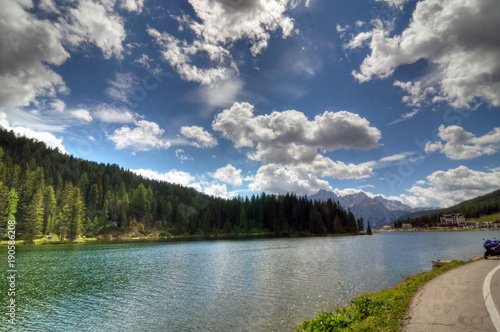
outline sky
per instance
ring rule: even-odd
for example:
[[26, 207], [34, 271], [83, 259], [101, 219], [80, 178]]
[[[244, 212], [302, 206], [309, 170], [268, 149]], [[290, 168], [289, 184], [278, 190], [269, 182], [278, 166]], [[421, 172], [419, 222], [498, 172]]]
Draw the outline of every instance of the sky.
[[213, 196], [230, 197], [265, 193], [311, 195], [322, 189], [344, 195], [359, 192], [397, 200], [412, 207], [423, 206], [446, 207], [500, 188], [500, 10], [499, 0], [374, 0], [370, 1], [290, 0], [99, 0], [3, 0], [0, 23], [0, 125], [21, 135], [37, 139], [65, 153], [96, 162], [117, 164], [145, 177], [181, 184]]

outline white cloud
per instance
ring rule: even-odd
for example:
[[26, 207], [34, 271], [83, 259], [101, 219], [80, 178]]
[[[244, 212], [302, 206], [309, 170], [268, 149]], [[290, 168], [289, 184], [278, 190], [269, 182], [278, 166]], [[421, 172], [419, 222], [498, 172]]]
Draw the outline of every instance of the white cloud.
[[386, 78], [392, 75], [395, 69], [402, 65], [414, 63], [421, 59], [426, 59], [433, 66], [433, 70], [423, 81], [436, 79], [435, 90], [428, 90], [429, 86], [419, 86], [419, 81], [411, 82], [409, 86], [402, 87], [410, 92], [406, 102], [416, 104], [421, 103], [421, 99], [435, 92], [434, 102], [445, 101], [454, 107], [473, 107], [479, 99], [495, 106], [500, 106], [500, 81], [485, 78], [499, 77], [500, 73], [499, 59], [500, 55], [500, 45], [498, 41], [498, 31], [500, 31], [500, 21], [498, 17], [498, 4], [494, 1], [484, 1], [426, 0], [417, 3], [409, 25], [400, 35], [389, 37], [387, 29], [372, 35], [370, 41], [371, 54], [365, 58], [358, 71], [353, 71], [353, 76], [360, 82], [367, 82], [374, 78]]
[[241, 174], [242, 170], [236, 168], [230, 164], [227, 165], [227, 166], [217, 169], [215, 173], [212, 176], [216, 179], [220, 181], [233, 186], [234, 187], [239, 187], [242, 183], [243, 180]]
[[307, 194], [308, 195], [316, 193], [321, 189], [327, 190], [331, 190], [331, 187], [327, 181], [319, 179], [303, 169], [295, 167], [289, 167], [273, 164], [269, 164], [260, 167], [253, 179], [253, 182], [249, 184], [249, 189], [255, 191], [264, 191], [274, 193], [284, 193], [293, 192], [299, 195]]
[[420, 107], [428, 101], [428, 97], [435, 94], [436, 92], [435, 88], [431, 86], [424, 87], [421, 81], [415, 82], [403, 82], [396, 80], [393, 85], [399, 87], [410, 95], [402, 97], [402, 102], [410, 106]]
[[135, 127], [131, 128], [126, 125], [116, 130], [111, 134], [107, 134], [108, 139], [112, 140], [115, 144], [116, 149], [123, 149], [130, 148], [134, 153], [138, 151], [148, 151], [152, 149], [165, 149], [169, 148], [171, 143], [161, 137], [165, 131], [155, 123], [144, 120], [136, 121]]
[[461, 166], [447, 171], [437, 171], [426, 177], [428, 184], [427, 189], [420, 186], [415, 186], [408, 190], [415, 197], [400, 195], [407, 200], [417, 200], [419, 205], [424, 206], [436, 206], [447, 207], [472, 198], [483, 195], [498, 189], [498, 185], [500, 182], [500, 171], [496, 170], [491, 170], [491, 172], [482, 172], [472, 170], [465, 166]]
[[282, 112], [273, 112], [269, 115], [254, 116], [254, 106], [248, 103], [234, 103], [232, 107], [223, 111], [216, 116], [212, 124], [213, 129], [220, 132], [224, 138], [231, 140], [237, 148], [242, 147], [254, 147], [254, 141], [261, 143], [279, 143], [283, 144], [294, 143], [301, 144], [308, 147], [316, 147], [331, 151], [338, 149], [348, 149], [352, 148], [365, 150], [378, 147], [378, 141], [381, 137], [380, 131], [374, 127], [370, 127], [370, 122], [356, 114], [345, 111], [335, 112], [325, 112], [315, 117], [314, 121], [309, 121], [303, 113], [293, 110]]
[[55, 149], [57, 148], [62, 153], [68, 154], [65, 148], [62, 143], [64, 138], [58, 138], [51, 133], [44, 131], [37, 131], [21, 126], [11, 126], [7, 120], [4, 113], [0, 112], [0, 126], [4, 127], [6, 130], [10, 130], [14, 131], [17, 135], [24, 136], [29, 138], [33, 138], [39, 141], [43, 142], [49, 147]]
[[185, 186], [191, 186], [196, 179], [196, 178], [189, 173], [180, 171], [174, 169], [167, 172], [161, 173], [157, 171], [150, 169], [142, 169], [132, 170], [133, 169], [129, 170], [146, 178], [153, 179], [166, 182], [178, 184]]
[[200, 148], [212, 148], [218, 144], [216, 139], [209, 133], [205, 131], [202, 127], [196, 126], [184, 126], [180, 128], [180, 133], [187, 138], [192, 139], [191, 145]]
[[354, 178], [359, 179], [372, 176], [372, 169], [366, 165], [346, 164], [340, 161], [334, 161], [317, 152], [319, 149], [332, 151], [338, 149], [368, 149], [377, 147], [381, 135], [379, 130], [369, 126], [369, 122], [355, 114], [347, 112], [326, 112], [315, 117], [313, 121], [309, 121], [303, 113], [296, 111], [274, 112], [269, 115], [263, 115], [255, 116], [253, 106], [247, 103], [235, 103], [231, 108], [223, 111], [216, 116], [212, 124], [213, 129], [221, 133], [222, 137], [231, 140], [237, 148], [248, 147], [256, 150], [247, 154], [248, 159], [259, 161], [263, 164], [257, 172], [249, 186], [250, 190], [263, 190], [275, 193], [283, 193], [291, 191], [304, 194], [311, 194], [316, 192], [320, 189], [330, 188], [329, 183], [319, 177], [330, 177], [340, 179]]
[[213, 129], [221, 133], [222, 137], [231, 140], [237, 148], [245, 147], [254, 148], [257, 142], [255, 151], [247, 153], [248, 158], [267, 164], [287, 166], [287, 172], [293, 169], [296, 174], [304, 175], [309, 172], [308, 178], [328, 176], [341, 179], [350, 178], [363, 178], [372, 175], [370, 167], [363, 165], [346, 164], [339, 161], [334, 161], [318, 153], [318, 149], [329, 151], [340, 149], [367, 149], [378, 147], [378, 141], [381, 135], [379, 130], [370, 126], [368, 121], [356, 114], [343, 111], [339, 112], [326, 112], [315, 117], [313, 121], [309, 121], [303, 113], [296, 111], [274, 112], [269, 115], [263, 115], [255, 116], [253, 106], [247, 103], [235, 103], [231, 108], [223, 111], [216, 116], [212, 124]]
[[406, 2], [410, 1], [408, 0], [377, 0], [375, 1], [382, 2], [386, 2], [389, 6], [400, 9], [403, 9]]
[[140, 58], [135, 60], [134, 62], [136, 62], [140, 64], [146, 68], [150, 68], [150, 64], [153, 60], [148, 55], [143, 53]]
[[425, 146], [425, 152], [430, 153], [437, 151], [439, 151], [444, 154], [450, 159], [455, 160], [473, 159], [485, 155], [491, 155], [497, 152], [500, 146], [500, 127], [495, 128], [487, 134], [477, 138], [473, 133], [465, 131], [462, 127], [454, 125], [446, 127], [442, 124], [439, 128], [437, 136], [441, 138], [446, 143], [440, 142], [427, 142]]
[[118, 15], [114, 13], [113, 2], [107, 3], [99, 3], [89, 0], [80, 0], [75, 8], [69, 8], [69, 17], [67, 17], [69, 23], [64, 26], [68, 33], [66, 40], [76, 46], [84, 42], [88, 43], [92, 43], [99, 47], [103, 53], [104, 58], [109, 59], [113, 55], [121, 59], [123, 48], [122, 43], [125, 39], [126, 35], [122, 18]]
[[131, 111], [125, 108], [117, 108], [113, 106], [106, 104], [99, 104], [93, 112], [93, 116], [103, 122], [114, 123], [134, 123], [140, 117], [138, 114]]
[[[150, 28], [146, 31], [162, 49], [161, 53], [163, 60], [167, 61], [178, 73], [183, 80], [197, 82], [203, 85], [211, 85], [229, 78], [233, 75], [234, 71], [227, 67], [235, 67], [228, 51], [221, 47], [198, 41], [193, 42], [193, 45], [189, 45], [166, 32], [160, 33], [156, 29]], [[200, 68], [192, 63], [192, 57], [201, 52], [207, 53], [211, 61], [215, 63], [215, 66], [208, 68]]]
[[144, 6], [144, 4], [145, 0], [122, 0], [120, 5], [123, 9], [124, 8], [130, 12], [134, 12], [141, 13]]
[[69, 113], [72, 117], [88, 122], [91, 122], [93, 119], [89, 111], [85, 109], [77, 109], [75, 110], [70, 110]]
[[391, 165], [395, 165], [403, 163], [411, 162], [415, 162], [417, 160], [422, 158], [422, 156], [414, 156], [416, 152], [404, 152], [381, 158], [377, 161], [370, 161], [360, 164], [374, 169], [383, 168]]
[[[113, 12], [114, 2], [98, 2], [84, 0], [68, 3], [45, 0], [38, 2], [5, 0], [0, 11], [0, 80], [0, 110], [6, 113], [10, 123], [15, 126], [28, 128], [36, 132], [49, 131], [62, 131], [76, 122], [92, 122], [92, 114], [83, 107], [67, 109], [65, 104], [58, 95], [70, 93], [62, 77], [54, 69], [65, 63], [70, 56], [68, 49], [73, 49], [93, 43], [102, 50], [106, 59], [114, 55], [121, 57], [121, 43], [125, 37], [122, 19]], [[36, 109], [27, 111], [22, 108], [33, 105]], [[44, 13], [40, 15], [31, 14], [38, 9]], [[50, 16], [50, 21], [47, 17], [47, 12]]]
[[197, 92], [190, 96], [190, 100], [194, 99], [201, 103], [205, 104], [207, 108], [205, 113], [210, 113], [213, 109], [221, 107], [227, 107], [233, 104], [237, 100], [241, 93], [243, 89], [243, 81], [238, 79], [229, 79], [210, 86], [205, 85], [198, 88]]
[[109, 97], [115, 100], [120, 101], [124, 103], [130, 104], [129, 99], [134, 91], [134, 87], [138, 79], [131, 73], [115, 73], [115, 80], [108, 80], [107, 82], [109, 85], [105, 92]]
[[252, 45], [250, 49], [253, 55], [257, 55], [267, 46], [267, 42], [270, 37], [269, 33], [281, 27], [283, 39], [290, 36], [293, 30], [293, 20], [285, 15], [288, 1], [274, 0], [238, 1], [214, 0], [206, 1], [200, 0], [191, 0], [189, 1], [201, 21], [189, 20], [189, 27], [198, 36], [209, 43], [215, 45], [225, 45], [245, 38], [250, 40]]
[[58, 93], [68, 91], [61, 76], [55, 72], [49, 67], [62, 65], [70, 56], [63, 46], [63, 37], [57, 26], [48, 21], [38, 19], [27, 12], [34, 6], [29, 1], [23, 4], [16, 1], [7, 0], [2, 3], [0, 14], [0, 56], [0, 110], [13, 110], [19, 107], [24, 107], [36, 102], [36, 98], [40, 96], [54, 96]]
[[[293, 20], [285, 15], [288, 1], [284, 0], [227, 1], [223, 0], [189, 0], [198, 19], [193, 19], [186, 15], [180, 17], [172, 16], [179, 22], [181, 31], [186, 27], [195, 37], [193, 41], [180, 40], [165, 32], [161, 33], [149, 27], [148, 32], [162, 49], [162, 56], [179, 74], [183, 80], [198, 82], [205, 85], [212, 85], [238, 75], [238, 68], [229, 51], [234, 43], [245, 38], [251, 42], [250, 51], [254, 57], [267, 48], [271, 33], [281, 27], [283, 39], [290, 36], [294, 28]], [[208, 56], [209, 61], [208, 67], [202, 68], [192, 64], [192, 57], [201, 54]]]
[[176, 157], [182, 162], [190, 160], [192, 161], [193, 159], [193, 157], [184, 153], [186, 152], [182, 149], [177, 149], [175, 152]]
[[222, 185], [215, 183], [205, 188], [204, 191], [205, 194], [217, 197], [225, 198], [229, 198], [227, 190], [226, 184], [222, 184]]

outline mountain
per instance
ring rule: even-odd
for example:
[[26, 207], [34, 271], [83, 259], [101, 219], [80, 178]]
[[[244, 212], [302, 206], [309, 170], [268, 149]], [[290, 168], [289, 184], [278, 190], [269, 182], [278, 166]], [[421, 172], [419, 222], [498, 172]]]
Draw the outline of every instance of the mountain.
[[349, 208], [356, 218], [363, 218], [366, 227], [367, 222], [370, 221], [372, 228], [379, 228], [385, 225], [393, 225], [393, 222], [404, 216], [411, 213], [424, 210], [430, 210], [433, 208], [412, 208], [399, 201], [387, 199], [379, 195], [372, 198], [368, 196], [363, 192], [349, 195], [341, 196], [336, 195], [334, 192], [323, 190], [321, 190], [317, 193], [308, 197], [313, 200], [325, 201], [330, 198], [338, 202], [345, 209]]

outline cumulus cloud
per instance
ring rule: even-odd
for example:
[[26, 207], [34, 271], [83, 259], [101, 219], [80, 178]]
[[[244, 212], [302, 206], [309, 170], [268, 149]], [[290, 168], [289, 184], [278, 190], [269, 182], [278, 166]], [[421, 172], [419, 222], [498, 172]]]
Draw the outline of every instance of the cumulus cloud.
[[[146, 31], [162, 49], [161, 54], [163, 59], [171, 65], [178, 73], [183, 80], [197, 82], [203, 85], [211, 85], [230, 78], [234, 72], [230, 68], [235, 68], [235, 65], [230, 56], [229, 52], [221, 46], [212, 45], [205, 42], [197, 41], [190, 45], [180, 40], [166, 32], [161, 33], [155, 29], [150, 28]], [[217, 64], [213, 67], [207, 68], [200, 68], [192, 63], [192, 58], [199, 53], [206, 53], [211, 61]]]
[[[192, 5], [197, 18], [196, 20], [186, 15], [181, 17], [173, 16], [179, 22], [181, 31], [186, 28], [195, 36], [192, 42], [181, 40], [166, 32], [160, 33], [157, 29], [150, 28], [146, 31], [160, 47], [162, 56], [178, 73], [183, 80], [198, 82], [205, 85], [212, 85], [238, 75], [238, 68], [229, 51], [234, 43], [242, 39], [250, 40], [250, 51], [254, 57], [267, 48], [271, 33], [281, 27], [283, 39], [290, 36], [294, 28], [293, 20], [285, 15], [287, 8], [287, 1], [281, 0], [232, 1], [220, 0], [192, 0], [188, 2]], [[210, 63], [206, 68], [200, 68], [192, 63], [192, 58], [201, 54], [207, 57]]]
[[220, 181], [233, 186], [234, 187], [239, 187], [242, 183], [243, 179], [241, 175], [242, 170], [236, 168], [230, 164], [227, 165], [227, 166], [217, 169], [215, 173], [212, 176], [216, 179]]
[[62, 137], [58, 138], [49, 132], [32, 130], [32, 129], [21, 126], [11, 126], [7, 120], [5, 114], [0, 112], [0, 126], [10, 131], [11, 130], [15, 132], [18, 136], [24, 136], [28, 138], [32, 138], [45, 143], [49, 147], [55, 149], [57, 148], [61, 153], [68, 154], [63, 144], [62, 145], [63, 139]]
[[[125, 37], [122, 19], [114, 11], [115, 6], [113, 2], [98, 2], [83, 0], [70, 3], [56, 2], [51, 0], [35, 1], [21, 1], [7, 0], [2, 3], [2, 11], [0, 11], [0, 54], [0, 111], [5, 112], [10, 123], [16, 126], [28, 128], [37, 132], [48, 131], [61, 131], [76, 122], [89, 122], [93, 120], [91, 112], [81, 107], [68, 109], [59, 97], [70, 92], [62, 78], [54, 69], [64, 64], [70, 56], [69, 50], [90, 45], [95, 45], [102, 50], [104, 58], [121, 57], [122, 48], [121, 44]], [[23, 108], [33, 105], [36, 109], [28, 111]], [[32, 14], [40, 9], [41, 15]]]
[[350, 148], [367, 150], [379, 146], [378, 141], [381, 137], [380, 131], [374, 127], [370, 127], [370, 122], [356, 114], [345, 111], [335, 112], [326, 111], [322, 114], [315, 117], [314, 121], [310, 121], [303, 113], [293, 110], [281, 112], [273, 112], [268, 115], [254, 116], [254, 106], [248, 103], [235, 103], [232, 107], [223, 111], [216, 116], [212, 124], [213, 129], [220, 132], [224, 138], [231, 140], [237, 148], [242, 147], [254, 147], [254, 141], [261, 143], [279, 143], [284, 144], [295, 143], [310, 147], [315, 147], [330, 151], [338, 149], [350, 149]]
[[465, 166], [461, 166], [447, 171], [437, 171], [426, 177], [428, 187], [414, 186], [408, 190], [415, 197], [402, 195], [403, 202], [417, 201], [420, 206], [436, 206], [447, 207], [472, 198], [483, 195], [498, 189], [498, 183], [500, 183], [500, 172], [498, 169], [488, 172], [484, 172], [472, 170]]
[[[216, 116], [212, 124], [214, 130], [221, 133], [222, 137], [232, 141], [236, 148], [247, 147], [253, 149], [246, 155], [249, 159], [262, 162], [263, 166], [258, 171], [254, 179], [253, 188], [270, 188], [276, 185], [272, 191], [281, 190], [290, 184], [290, 188], [301, 189], [300, 193], [308, 193], [321, 187], [325, 187], [325, 182], [317, 177], [330, 177], [338, 179], [358, 179], [372, 176], [372, 169], [367, 165], [346, 164], [340, 161], [334, 161], [318, 152], [318, 150], [329, 151], [340, 149], [360, 149], [365, 150], [377, 147], [381, 135], [379, 130], [371, 126], [367, 120], [356, 114], [344, 111], [338, 112], [326, 112], [316, 116], [312, 122], [303, 113], [293, 110], [255, 116], [253, 105], [246, 103], [235, 103], [232, 107], [223, 111]], [[288, 179], [289, 183], [269, 180], [272, 174], [279, 175], [282, 180]]]
[[214, 183], [204, 189], [205, 194], [217, 197], [225, 198], [229, 198], [226, 184], [221, 185], [217, 183]]
[[[432, 97], [433, 102], [445, 101], [454, 107], [472, 107], [479, 101], [484, 101], [493, 106], [500, 106], [500, 81], [496, 78], [500, 77], [500, 42], [499, 38], [500, 24], [498, 17], [498, 4], [494, 1], [481, 1], [426, 0], [417, 3], [410, 24], [401, 34], [390, 37], [387, 29], [383, 29], [369, 36], [371, 52], [364, 60], [358, 71], [353, 71], [353, 76], [361, 83], [377, 78], [386, 79], [400, 66], [414, 63], [421, 59], [426, 59], [433, 68], [432, 73], [423, 78], [424, 82], [431, 77], [437, 81], [432, 87], [418, 81], [397, 84], [409, 93], [405, 102], [412, 104], [419, 104], [423, 98]], [[354, 36], [353, 41], [360, 37]], [[358, 43], [354, 46], [362, 45]]]
[[69, 14], [66, 18], [67, 22], [64, 27], [67, 32], [66, 40], [75, 46], [85, 43], [90, 43], [94, 44], [101, 49], [104, 58], [108, 59], [114, 55], [121, 59], [123, 48], [122, 43], [125, 39], [126, 35], [122, 18], [114, 12], [113, 2], [107, 2], [99, 3], [89, 0], [80, 0], [75, 7], [69, 8]]
[[148, 151], [152, 149], [166, 149], [170, 147], [171, 143], [162, 138], [164, 131], [156, 123], [144, 120], [140, 120], [135, 123], [135, 127], [131, 128], [126, 125], [116, 130], [111, 134], [107, 134], [108, 139], [112, 140], [115, 144], [116, 149], [123, 149], [130, 148], [134, 153], [140, 151]]
[[331, 187], [327, 181], [319, 179], [315, 176], [303, 169], [295, 167], [289, 167], [281, 165], [269, 164], [260, 167], [254, 177], [253, 182], [249, 184], [249, 189], [255, 191], [264, 191], [278, 194], [292, 192], [299, 194], [312, 194], [317, 193], [320, 189], [331, 190]]
[[180, 128], [180, 133], [187, 138], [193, 140], [190, 144], [196, 147], [201, 148], [212, 148], [218, 144], [216, 138], [209, 133], [205, 131], [202, 127], [196, 126], [184, 126]]
[[144, 6], [144, 4], [145, 0], [122, 0], [120, 5], [122, 9], [123, 8], [124, 8], [130, 12], [134, 12], [141, 13]]
[[455, 160], [473, 159], [485, 155], [491, 155], [497, 152], [500, 146], [500, 127], [495, 128], [487, 134], [479, 137], [476, 137], [473, 133], [465, 131], [462, 127], [454, 125], [446, 127], [442, 124], [438, 130], [437, 136], [445, 142], [427, 142], [425, 146], [425, 152], [430, 153], [437, 151], [439, 151], [444, 154], [450, 159]]
[[157, 171], [150, 169], [140, 169], [132, 170], [131, 168], [130, 172], [131, 171], [146, 178], [172, 183], [179, 184], [185, 186], [192, 186], [196, 178], [189, 173], [181, 171], [174, 169], [167, 172], [161, 173]]
[[6, 0], [3, 4], [0, 13], [0, 46], [0, 110], [13, 110], [18, 107], [23, 107], [35, 102], [38, 96], [54, 96], [58, 93], [68, 91], [61, 76], [52, 70], [50, 66], [58, 66], [64, 63], [70, 56], [63, 46], [63, 37], [58, 26], [44, 20], [39, 19], [27, 12], [34, 6], [28, 2], [23, 4], [17, 1]]

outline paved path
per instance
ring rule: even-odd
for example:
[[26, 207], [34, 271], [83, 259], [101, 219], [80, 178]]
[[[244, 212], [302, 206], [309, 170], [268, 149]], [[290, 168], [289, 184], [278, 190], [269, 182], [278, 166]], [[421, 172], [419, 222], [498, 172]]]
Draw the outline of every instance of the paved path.
[[500, 257], [494, 257], [487, 260], [482, 259], [465, 265], [447, 272], [435, 278], [422, 287], [415, 296], [410, 307], [407, 319], [401, 331], [406, 332], [461, 332], [465, 331], [476, 332], [500, 332]]

